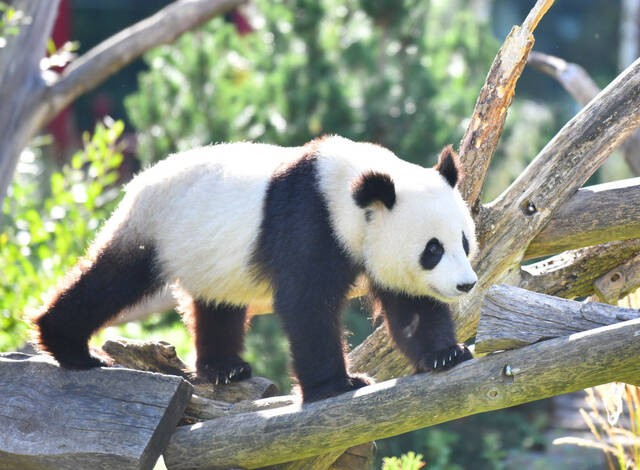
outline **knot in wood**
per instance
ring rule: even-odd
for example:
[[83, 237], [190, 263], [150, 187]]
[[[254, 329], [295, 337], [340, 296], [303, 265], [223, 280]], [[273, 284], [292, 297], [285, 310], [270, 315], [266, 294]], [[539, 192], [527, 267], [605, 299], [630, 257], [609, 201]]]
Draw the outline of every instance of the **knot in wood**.
[[492, 387], [487, 391], [486, 396], [491, 400], [492, 400], [496, 399], [499, 395], [499, 391], [496, 387]]

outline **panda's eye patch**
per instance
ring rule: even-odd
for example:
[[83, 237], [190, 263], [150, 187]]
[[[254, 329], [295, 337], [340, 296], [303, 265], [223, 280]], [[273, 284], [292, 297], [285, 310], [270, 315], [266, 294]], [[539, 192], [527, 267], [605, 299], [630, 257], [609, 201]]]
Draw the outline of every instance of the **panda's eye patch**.
[[462, 236], [462, 245], [466, 255], [469, 255], [470, 247], [469, 249], [469, 244], [468, 240], [466, 236], [463, 231]]
[[444, 248], [437, 238], [432, 238], [427, 244], [420, 258], [420, 262], [423, 268], [427, 270], [431, 270], [438, 264], [442, 257], [444, 253]]

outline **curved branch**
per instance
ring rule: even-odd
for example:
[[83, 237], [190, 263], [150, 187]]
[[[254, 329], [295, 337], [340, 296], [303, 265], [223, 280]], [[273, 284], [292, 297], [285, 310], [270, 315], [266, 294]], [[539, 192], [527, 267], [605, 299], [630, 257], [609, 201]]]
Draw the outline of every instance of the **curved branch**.
[[[466, 362], [447, 372], [415, 375], [387, 381], [333, 398], [310, 404], [229, 416], [190, 426], [178, 428], [164, 454], [168, 467], [177, 469], [242, 467], [249, 469], [307, 457], [398, 434], [482, 412], [499, 409], [616, 380], [634, 382], [640, 372], [640, 344], [635, 336], [640, 327], [640, 319], [600, 328], [576, 335], [551, 340]], [[505, 374], [507, 364], [510, 372]]]
[[174, 41], [181, 34], [196, 27], [209, 19], [243, 3], [246, 0], [177, 0], [155, 14], [123, 30], [99, 44], [70, 64], [59, 79], [49, 87], [46, 99], [48, 109], [41, 124], [45, 124], [74, 99], [94, 87], [144, 53], [156, 46]]
[[[583, 67], [577, 64], [567, 62], [561, 58], [537, 52], [532, 52], [529, 57], [527, 63], [536, 69], [551, 76], [556, 79], [577, 102], [584, 106], [600, 92], [600, 89]], [[640, 175], [640, 132], [634, 132], [622, 145], [623, 154], [629, 167], [635, 175]]]
[[461, 142], [459, 151], [461, 163], [466, 175], [460, 186], [461, 193], [473, 210], [477, 210], [483, 186], [490, 163], [498, 143], [515, 90], [516, 83], [522, 72], [534, 43], [533, 31], [542, 17], [551, 6], [555, 0], [538, 0], [521, 26], [514, 26], [496, 56], [477, 100], [472, 117]]
[[640, 237], [640, 204], [629, 204], [630, 201], [640, 201], [640, 177], [592, 186], [580, 189], [564, 204], [555, 211], [552, 218], [527, 248], [524, 259], [528, 259], [546, 256], [568, 250], [619, 240]]

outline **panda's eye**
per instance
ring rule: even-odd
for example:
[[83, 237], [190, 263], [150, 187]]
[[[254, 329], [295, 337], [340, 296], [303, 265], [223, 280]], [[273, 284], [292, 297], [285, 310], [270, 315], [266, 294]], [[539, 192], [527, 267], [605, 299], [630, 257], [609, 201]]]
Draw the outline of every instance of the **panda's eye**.
[[423, 268], [427, 270], [431, 270], [438, 264], [442, 257], [444, 253], [444, 248], [437, 238], [432, 238], [427, 244], [420, 258], [420, 262]]
[[463, 231], [462, 236], [462, 245], [466, 255], [469, 255], [470, 247], [469, 249], [469, 244], [468, 240], [466, 236]]

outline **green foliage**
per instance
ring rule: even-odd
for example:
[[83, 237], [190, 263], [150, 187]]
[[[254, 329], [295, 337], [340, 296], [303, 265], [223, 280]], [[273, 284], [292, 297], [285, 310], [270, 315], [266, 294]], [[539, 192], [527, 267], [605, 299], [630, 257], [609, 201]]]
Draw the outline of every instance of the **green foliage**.
[[87, 134], [83, 136], [84, 148], [73, 156], [71, 164], [53, 172], [47, 180], [42, 177], [43, 167], [33, 150], [25, 151], [21, 157], [16, 177], [3, 204], [3, 232], [0, 236], [0, 341], [0, 350], [9, 350], [18, 346], [25, 340], [27, 328], [22, 316], [25, 311], [39, 306], [42, 301], [42, 295], [54, 285], [78, 259], [93, 236], [99, 224], [113, 210], [119, 191], [114, 185], [118, 176], [117, 169], [123, 159], [115, 143], [123, 130], [123, 122], [116, 122], [109, 125], [98, 125], [92, 137]]
[[139, 91], [126, 100], [127, 111], [139, 134], [139, 152], [147, 162], [163, 158], [170, 152], [218, 141], [257, 140], [284, 145], [298, 145], [324, 133], [338, 133], [357, 140], [370, 140], [386, 145], [408, 160], [425, 163], [446, 143], [454, 142], [461, 136], [463, 119], [469, 116], [497, 45], [487, 26], [479, 24], [460, 2], [409, 0], [398, 2], [324, 0], [319, 2], [306, 0], [271, 1], [257, 0], [258, 28], [252, 35], [240, 36], [232, 26], [218, 17], [198, 31], [182, 35], [175, 44], [156, 48], [145, 57], [151, 69], [139, 76]]
[[16, 36], [19, 32], [19, 27], [27, 22], [22, 11], [21, 10], [17, 10], [12, 6], [0, 0], [0, 49], [6, 46], [8, 36]]
[[396, 457], [384, 457], [382, 465], [382, 470], [418, 470], [426, 465], [422, 460], [422, 456], [411, 451], [406, 454], [403, 454], [400, 458]]

